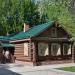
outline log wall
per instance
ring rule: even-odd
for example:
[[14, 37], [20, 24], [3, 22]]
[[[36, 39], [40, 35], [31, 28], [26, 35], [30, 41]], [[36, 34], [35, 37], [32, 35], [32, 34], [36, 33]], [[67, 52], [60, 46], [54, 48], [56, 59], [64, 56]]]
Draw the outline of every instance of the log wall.
[[14, 54], [16, 58], [16, 60], [25, 61], [30, 61], [30, 58], [28, 56], [24, 56], [24, 43], [18, 43], [20, 44], [15, 44], [15, 54]]

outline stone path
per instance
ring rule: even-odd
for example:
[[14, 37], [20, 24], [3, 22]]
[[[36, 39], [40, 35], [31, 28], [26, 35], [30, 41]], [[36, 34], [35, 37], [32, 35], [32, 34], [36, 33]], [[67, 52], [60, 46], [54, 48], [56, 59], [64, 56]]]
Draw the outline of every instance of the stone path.
[[55, 68], [66, 67], [71, 66], [75, 66], [75, 64], [74, 63], [64, 64], [58, 64], [52, 65], [38, 66], [34, 66], [36, 67], [31, 66], [27, 66], [23, 64], [19, 64], [15, 63], [17, 64], [7, 64], [3, 65], [5, 64], [2, 65], [1, 63], [0, 68], [0, 75], [75, 75], [75, 73], [71, 72], [68, 72], [55, 69]]

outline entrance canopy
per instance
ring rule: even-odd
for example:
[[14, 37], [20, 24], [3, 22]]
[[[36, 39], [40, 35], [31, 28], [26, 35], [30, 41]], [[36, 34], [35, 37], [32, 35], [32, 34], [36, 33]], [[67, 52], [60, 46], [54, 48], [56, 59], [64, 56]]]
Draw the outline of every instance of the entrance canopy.
[[2, 43], [1, 46], [4, 47], [14, 47], [14, 45], [12, 44], [6, 43]]

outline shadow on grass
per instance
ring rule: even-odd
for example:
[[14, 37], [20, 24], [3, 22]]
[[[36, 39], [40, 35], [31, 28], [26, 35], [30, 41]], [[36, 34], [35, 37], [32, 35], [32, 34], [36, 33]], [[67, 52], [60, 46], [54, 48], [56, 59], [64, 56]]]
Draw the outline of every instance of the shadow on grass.
[[10, 70], [7, 69], [9, 68], [0, 67], [0, 75], [21, 75], [21, 74], [14, 72]]

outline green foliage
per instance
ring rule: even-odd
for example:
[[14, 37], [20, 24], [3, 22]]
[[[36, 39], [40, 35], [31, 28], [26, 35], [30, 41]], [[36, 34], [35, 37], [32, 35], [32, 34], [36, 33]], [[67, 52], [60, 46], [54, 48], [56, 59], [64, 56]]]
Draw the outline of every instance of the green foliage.
[[0, 35], [6, 35], [6, 33], [8, 33], [17, 32], [22, 30], [23, 24], [24, 22], [28, 22], [30, 25], [31, 26], [39, 24], [45, 21], [42, 21], [41, 17], [40, 19], [40, 15], [38, 11], [38, 5], [34, 3], [36, 2], [29, 0], [0, 0], [0, 33], [1, 31]]
[[6, 33], [8, 33], [17, 32], [22, 30], [22, 27], [24, 22], [28, 22], [30, 25], [31, 26], [32, 26], [42, 23], [46, 22], [48, 19], [51, 20], [58, 20], [63, 27], [70, 33], [75, 37], [75, 10], [74, 12], [75, 8], [74, 5], [73, 5], [75, 0], [40, 0], [40, 2], [35, 3], [34, 0], [33, 1], [31, 0], [0, 0], [0, 35], [6, 35]]
[[[73, 13], [75, 9], [71, 9], [73, 8], [73, 5], [70, 4], [75, 2], [71, 2], [75, 0], [43, 0], [41, 1], [43, 8], [44, 6], [43, 13], [47, 14], [47, 15], [50, 21], [51, 20], [58, 20], [63, 27], [71, 34], [75, 37], [75, 14]], [[69, 10], [70, 8], [70, 12]], [[71, 6], [72, 6], [72, 7], [71, 8]], [[41, 11], [40, 10], [40, 12], [41, 12]], [[72, 12], [71, 13], [71, 11], [72, 11]]]

